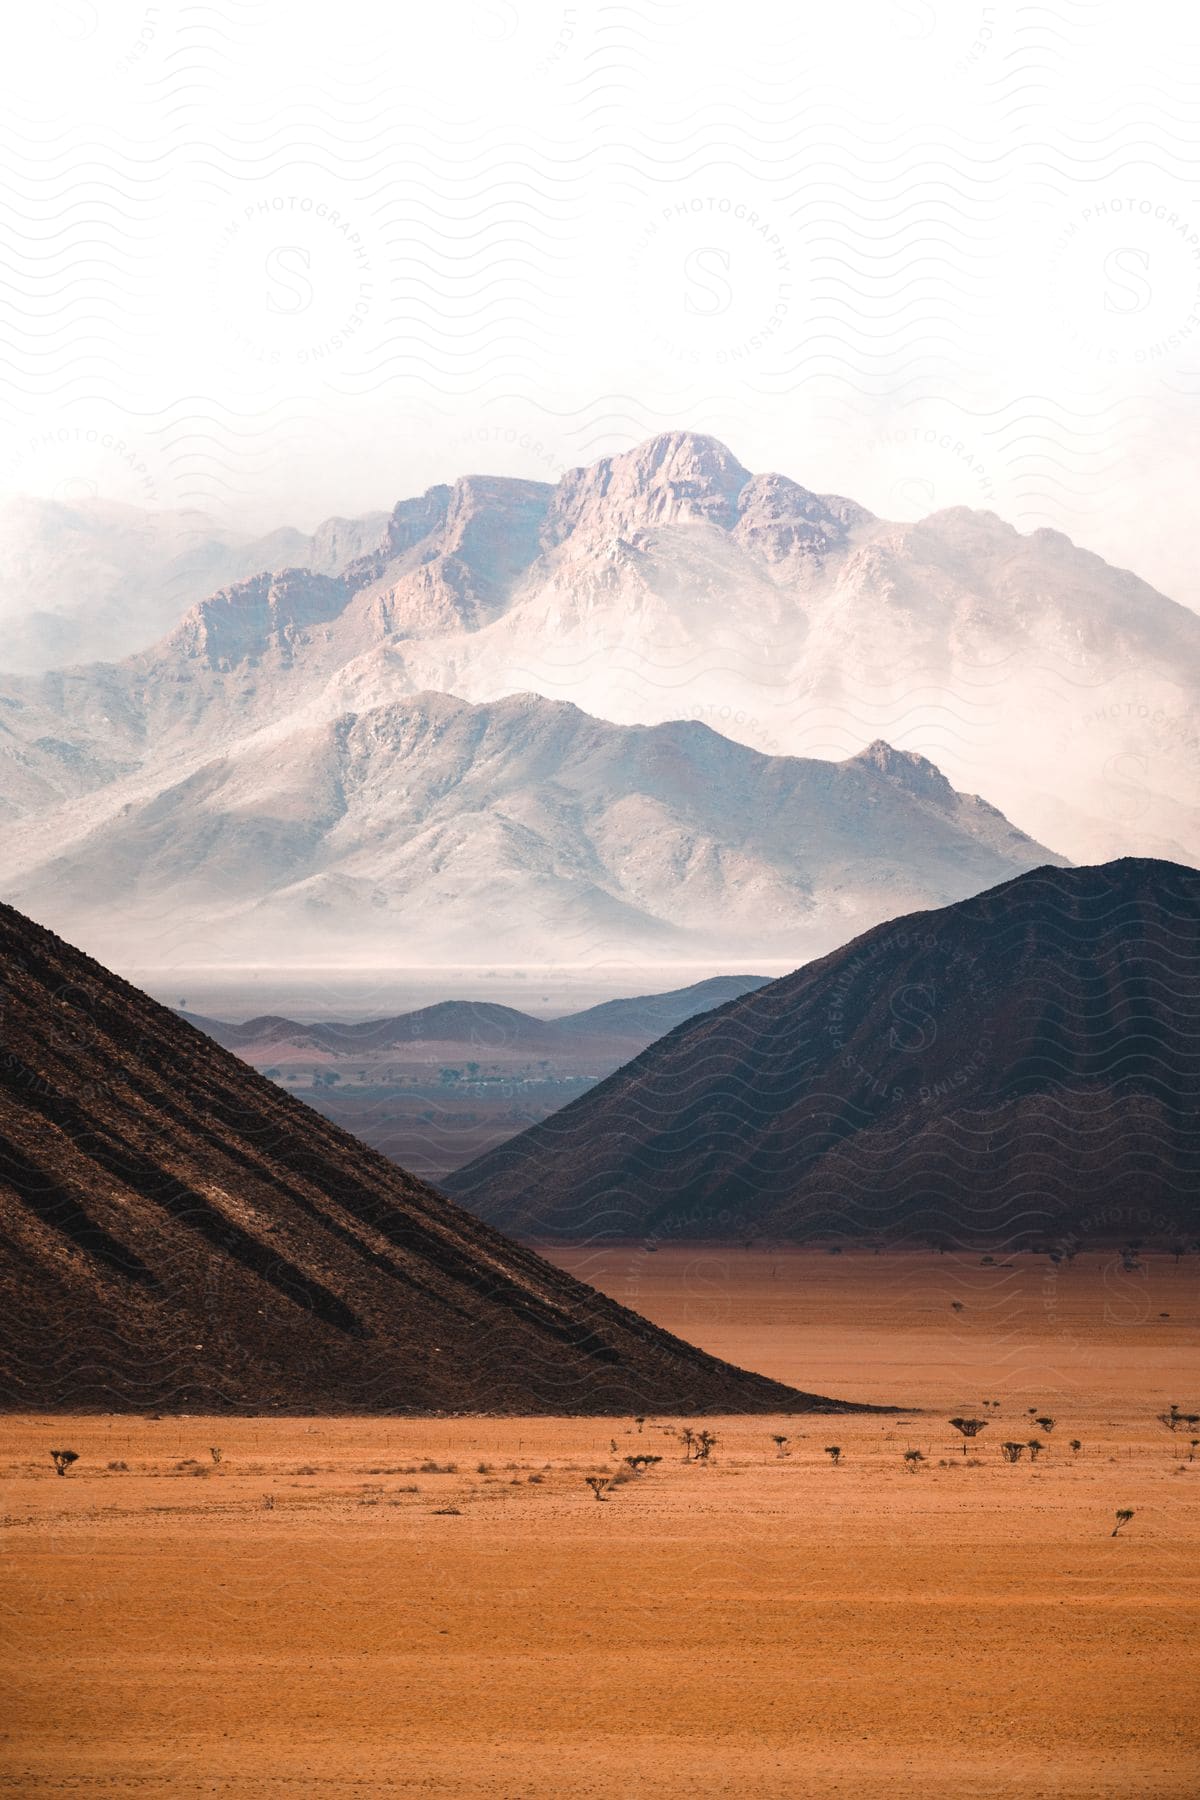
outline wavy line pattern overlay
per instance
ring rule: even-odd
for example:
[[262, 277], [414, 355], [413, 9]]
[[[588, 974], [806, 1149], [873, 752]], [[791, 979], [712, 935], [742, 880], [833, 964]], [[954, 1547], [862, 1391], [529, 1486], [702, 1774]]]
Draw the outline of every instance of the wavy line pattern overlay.
[[752, 468], [777, 467], [858, 497], [883, 516], [913, 517], [952, 503], [992, 507], [1018, 525], [1059, 527], [1186, 600], [1195, 594], [1190, 559], [1168, 533], [1174, 477], [1194, 459], [1200, 352], [1200, 159], [1194, 143], [1200, 25], [1185, 7], [1074, 0], [1022, 7], [881, 0], [847, 10], [754, 3], [737, 14], [675, 0], [567, 6], [559, 0], [452, 0], [433, 15], [352, 0], [336, 13], [260, 0], [163, 8], [131, 0], [56, 0], [9, 23], [1, 136], [8, 179], [0, 218], [3, 470], [9, 488], [68, 497], [91, 492], [261, 524], [383, 504], [471, 465], [542, 478], [680, 423], [728, 439]]

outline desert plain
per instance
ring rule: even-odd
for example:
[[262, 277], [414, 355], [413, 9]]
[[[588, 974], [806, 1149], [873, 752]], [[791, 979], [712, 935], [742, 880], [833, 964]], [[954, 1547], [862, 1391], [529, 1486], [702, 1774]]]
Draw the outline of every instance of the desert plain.
[[[1199, 1794], [1197, 1599], [1200, 1594], [1200, 1427], [1169, 1432], [1156, 1414], [1200, 1412], [1198, 1257], [1085, 1248], [1068, 1264], [1033, 1255], [802, 1250], [638, 1245], [549, 1253], [571, 1272], [709, 1350], [807, 1389], [908, 1410], [828, 1418], [249, 1418], [7, 1415], [0, 1422], [4, 1522], [1, 1791], [19, 1794], [326, 1796], [789, 1796], [873, 1800], [904, 1791], [939, 1800], [1179, 1800]], [[616, 1474], [639, 1452], [662, 1458], [595, 1499], [585, 1477]], [[684, 1459], [683, 1425], [716, 1434], [708, 1464]], [[1000, 1443], [1034, 1437], [1047, 1447], [1007, 1464]], [[988, 1419], [965, 1450], [951, 1416]], [[64, 1446], [80, 1458], [60, 1480], [48, 1452]]]

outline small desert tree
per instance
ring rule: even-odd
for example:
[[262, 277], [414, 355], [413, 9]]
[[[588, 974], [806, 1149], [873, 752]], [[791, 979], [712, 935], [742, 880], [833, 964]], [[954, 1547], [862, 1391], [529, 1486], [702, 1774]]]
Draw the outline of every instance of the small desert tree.
[[601, 1476], [587, 1476], [586, 1483], [593, 1492], [595, 1499], [599, 1502], [605, 1499], [605, 1490], [610, 1484], [610, 1478]]
[[1027, 1446], [1030, 1452], [1031, 1461], [1036, 1461], [1038, 1454], [1046, 1447], [1039, 1439], [1035, 1438], [1027, 1441]]
[[1025, 1448], [1024, 1443], [1013, 1441], [1007, 1441], [1001, 1444], [1002, 1455], [1008, 1463], [1015, 1463], [1019, 1461]]
[[1037, 1416], [1035, 1422], [1042, 1430], [1048, 1434], [1052, 1432], [1056, 1422], [1053, 1417], [1045, 1416]]
[[1072, 1439], [1069, 1446], [1074, 1456], [1082, 1447], [1081, 1441], [1077, 1439]]
[[967, 1441], [974, 1438], [982, 1429], [986, 1428], [988, 1421], [974, 1418], [960, 1418], [956, 1417], [949, 1421], [952, 1427], [959, 1431], [963, 1438], [963, 1453], [965, 1457], [967, 1450]]
[[830, 1458], [833, 1466], [838, 1467], [842, 1451], [840, 1445], [831, 1445], [825, 1447], [825, 1452]]
[[223, 1453], [221, 1447], [210, 1446], [210, 1455], [214, 1464], [218, 1464], [221, 1462]]
[[52, 1449], [50, 1453], [57, 1476], [64, 1477], [69, 1467], [80, 1458], [77, 1453], [69, 1449]]
[[783, 1434], [773, 1434], [772, 1440], [776, 1446], [778, 1457], [782, 1458], [788, 1454], [786, 1447], [789, 1441], [787, 1435]]
[[1130, 1522], [1134, 1516], [1134, 1509], [1118, 1509], [1115, 1516], [1117, 1523], [1110, 1535], [1114, 1537], [1120, 1532], [1122, 1528]]
[[643, 1432], [645, 1421], [645, 1415], [635, 1416], [634, 1422], [637, 1427], [639, 1435]]
[[696, 1450], [697, 1460], [706, 1462], [710, 1459], [711, 1453], [718, 1440], [716, 1434], [704, 1429], [698, 1435], [696, 1439]]
[[696, 1434], [693, 1428], [686, 1427], [681, 1430], [679, 1434], [685, 1448], [685, 1461], [691, 1461], [696, 1441]]

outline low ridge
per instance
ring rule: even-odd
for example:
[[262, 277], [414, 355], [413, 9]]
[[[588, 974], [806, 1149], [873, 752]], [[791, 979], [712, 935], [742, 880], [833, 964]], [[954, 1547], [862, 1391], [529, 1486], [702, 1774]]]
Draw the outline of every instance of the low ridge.
[[646, 1044], [682, 1021], [764, 984], [765, 976], [719, 976], [664, 993], [605, 1001], [578, 1012], [545, 1019], [496, 1002], [472, 1000], [443, 1001], [405, 1013], [353, 1022], [319, 1020], [304, 1022], [274, 1015], [257, 1016], [238, 1024], [183, 1012], [179, 1015], [226, 1048], [240, 1052], [259, 1045], [286, 1046], [348, 1056], [427, 1044], [475, 1045], [480, 1051], [499, 1050], [555, 1051], [585, 1042], [623, 1042], [641, 1036]]

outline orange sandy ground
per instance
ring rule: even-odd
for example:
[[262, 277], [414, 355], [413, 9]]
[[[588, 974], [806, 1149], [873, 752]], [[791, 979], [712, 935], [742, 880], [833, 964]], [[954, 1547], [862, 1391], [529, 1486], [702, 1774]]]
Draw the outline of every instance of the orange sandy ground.
[[[1200, 1464], [1153, 1417], [1169, 1401], [1199, 1412], [1197, 1260], [1152, 1256], [1142, 1272], [1089, 1252], [1062, 1270], [1026, 1255], [997, 1270], [951, 1256], [627, 1250], [557, 1253], [567, 1267], [711, 1349], [815, 1389], [929, 1409], [906, 1419], [696, 1420], [719, 1434], [712, 1467], [689, 1465], [657, 1421], [486, 1420], [415, 1422], [0, 1418], [5, 1523], [2, 1792], [140, 1795], [755, 1796], [1120, 1799], [1199, 1795], [1197, 1606]], [[616, 1466], [639, 1447], [665, 1460], [597, 1505], [583, 1474]], [[1034, 1434], [1029, 1406], [1057, 1418], [1038, 1464], [1004, 1465], [999, 1441]], [[965, 1459], [947, 1416], [985, 1411], [992, 1421]], [[55, 1478], [46, 1452], [64, 1442], [82, 1455], [68, 1479]], [[910, 1445], [930, 1458], [916, 1476], [901, 1461]], [[1120, 1538], [1108, 1535], [1121, 1506], [1136, 1514]], [[771, 1432], [790, 1434], [790, 1456], [777, 1458]], [[411, 1472], [428, 1457], [457, 1473]]]

